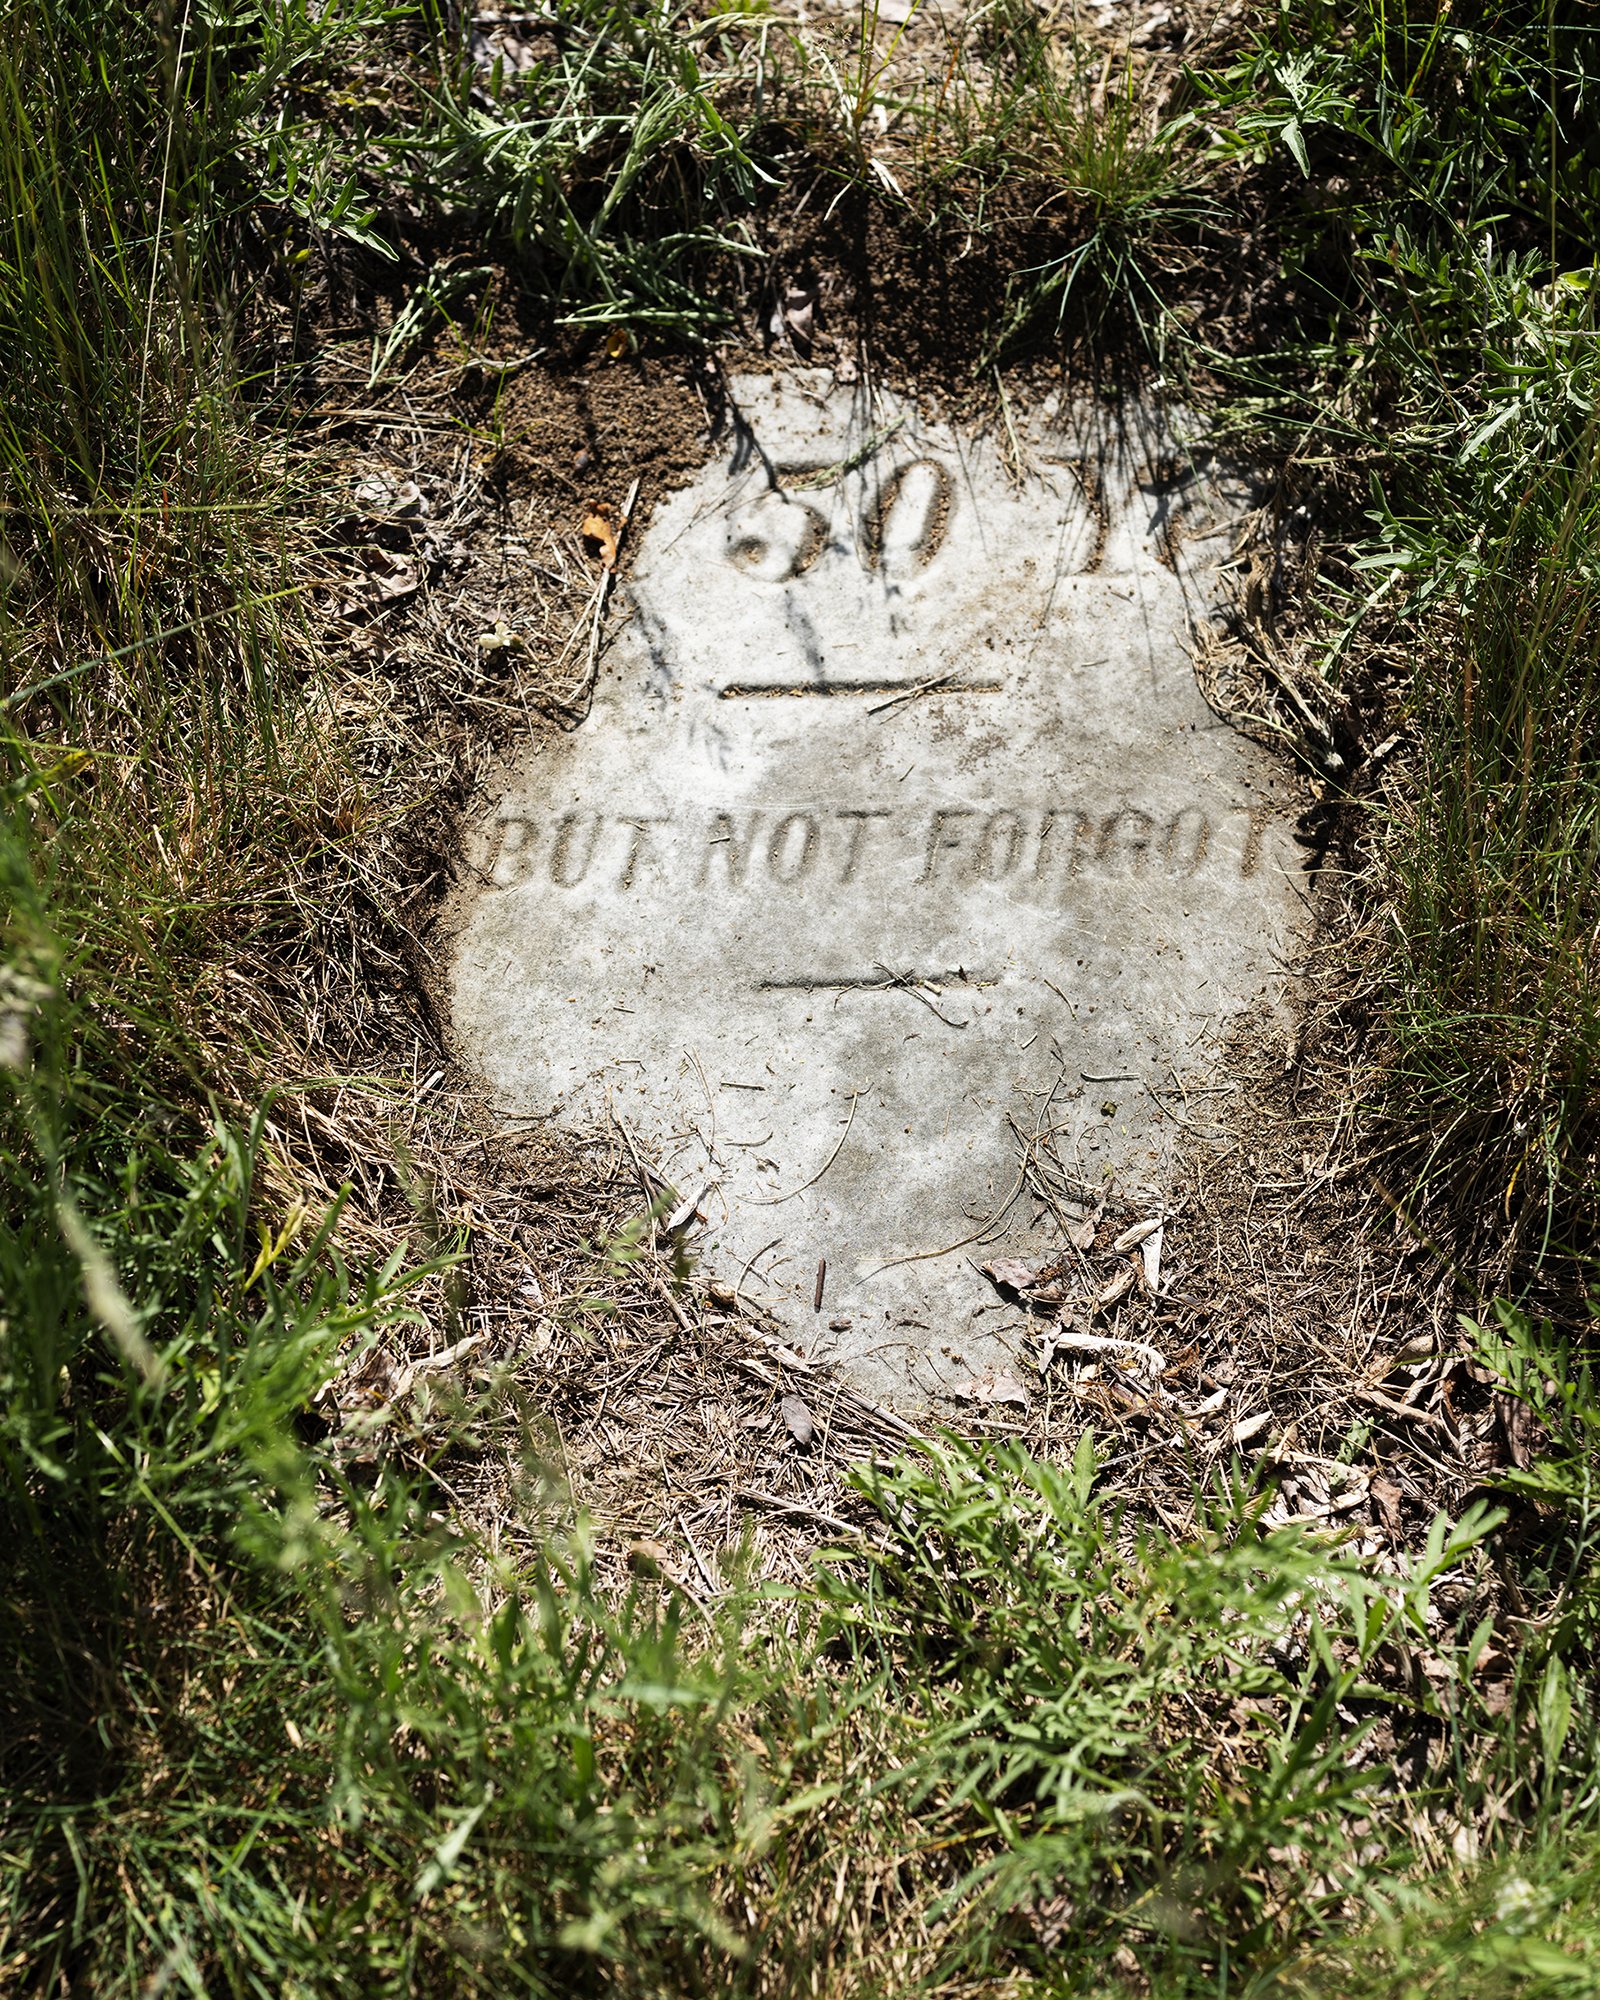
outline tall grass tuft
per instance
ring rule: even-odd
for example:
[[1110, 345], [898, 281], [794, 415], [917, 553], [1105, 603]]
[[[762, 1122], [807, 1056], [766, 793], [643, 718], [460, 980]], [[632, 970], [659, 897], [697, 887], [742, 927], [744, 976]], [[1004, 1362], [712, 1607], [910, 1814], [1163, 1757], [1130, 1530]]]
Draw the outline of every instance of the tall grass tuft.
[[1414, 699], [1420, 754], [1415, 793], [1393, 854], [1396, 934], [1390, 1004], [1402, 1083], [1425, 1113], [1465, 1214], [1483, 1214], [1535, 1255], [1549, 1248], [1552, 1230], [1592, 1225], [1600, 1120], [1600, 508], [1593, 432], [1559, 446], [1506, 497], [1501, 519], [1484, 519], [1470, 577], [1420, 660]]
[[429, 127], [411, 138], [430, 192], [454, 211], [470, 204], [519, 254], [532, 289], [542, 294], [561, 324], [620, 326], [671, 338], [694, 340], [731, 319], [728, 301], [711, 287], [710, 273], [757, 252], [745, 220], [775, 178], [762, 164], [763, 107], [743, 105], [727, 64], [703, 53], [708, 40], [674, 0], [577, 0], [550, 23], [555, 52], [516, 75], [498, 65], [486, 92], [466, 59], [445, 60]]
[[1587, 1259], [1596, 1215], [1592, 1194], [1600, 1104], [1600, 991], [1596, 982], [1596, 559], [1593, 215], [1600, 191], [1599, 46], [1583, 7], [1488, 5], [1451, 18], [1413, 9], [1300, 1], [1255, 20], [1233, 66], [1205, 85], [1224, 120], [1217, 151], [1274, 176], [1278, 236], [1311, 320], [1273, 355], [1219, 363], [1251, 383], [1250, 420], [1279, 425], [1276, 441], [1314, 468], [1357, 549], [1340, 594], [1330, 593], [1329, 673], [1403, 654], [1408, 682], [1388, 725], [1415, 753], [1374, 819], [1381, 860], [1369, 883], [1386, 912], [1373, 969], [1388, 1083], [1382, 1110], [1413, 1147], [1417, 1181], [1475, 1274], [1489, 1286], [1528, 1274], [1554, 1246]]

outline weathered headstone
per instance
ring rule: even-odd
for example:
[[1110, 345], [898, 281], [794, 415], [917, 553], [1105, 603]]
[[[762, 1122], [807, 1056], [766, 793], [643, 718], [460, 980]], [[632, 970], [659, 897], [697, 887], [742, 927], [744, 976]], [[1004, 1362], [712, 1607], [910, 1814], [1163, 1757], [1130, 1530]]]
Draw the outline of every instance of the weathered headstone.
[[774, 1309], [809, 1352], [831, 1356], [863, 1389], [913, 1408], [1006, 1353], [976, 1261], [1051, 1248], [1060, 1228], [1020, 1184], [1023, 1141], [1043, 1130], [1083, 1181], [1159, 1203], [1182, 1127], [1173, 1115], [1245, 1011], [1277, 1005], [1298, 904], [1295, 851], [1271, 760], [1216, 719], [1197, 690], [1187, 647], [1236, 523], [1225, 496], [1150, 418], [1037, 417], [1022, 435], [978, 443], [883, 399], [815, 394], [795, 379], [741, 385], [741, 421], [702, 478], [658, 507], [619, 602], [617, 630], [583, 726], [527, 747], [483, 826], [452, 974], [455, 1028], [507, 1112], [624, 1125], [707, 1217], [701, 1250], [714, 1272]]

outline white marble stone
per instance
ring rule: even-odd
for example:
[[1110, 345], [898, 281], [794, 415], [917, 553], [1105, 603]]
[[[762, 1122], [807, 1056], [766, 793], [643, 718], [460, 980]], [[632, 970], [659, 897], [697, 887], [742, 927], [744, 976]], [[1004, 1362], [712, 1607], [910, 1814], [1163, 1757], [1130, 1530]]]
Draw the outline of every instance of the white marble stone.
[[[697, 481], [658, 506], [626, 582], [588, 720], [521, 753], [480, 824], [451, 976], [458, 1041], [508, 1113], [624, 1124], [706, 1217], [694, 1240], [712, 1272], [772, 1307], [806, 1352], [835, 1359], [862, 1390], [915, 1410], [1017, 1346], [975, 1261], [1050, 1249], [1060, 1229], [1019, 1186], [1020, 1133], [1053, 1126], [1057, 1150], [1083, 1178], [1159, 1208], [1184, 1131], [1171, 1112], [1213, 1071], [1222, 1039], [1245, 1011], [1280, 1008], [1301, 891], [1286, 784], [1264, 753], [1217, 721], [1196, 689], [1187, 641], [1228, 551], [1237, 509], [1150, 420], [1031, 419], [1020, 477], [996, 447], [854, 391], [825, 396], [795, 377], [737, 385], [742, 421]], [[813, 1308], [819, 1260], [828, 1266], [822, 1311]]]

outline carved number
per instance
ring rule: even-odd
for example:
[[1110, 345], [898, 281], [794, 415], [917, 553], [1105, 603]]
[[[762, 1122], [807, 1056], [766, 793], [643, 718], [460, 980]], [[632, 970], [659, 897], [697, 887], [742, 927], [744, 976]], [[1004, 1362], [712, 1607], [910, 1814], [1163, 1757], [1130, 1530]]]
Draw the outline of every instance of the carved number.
[[862, 549], [869, 567], [876, 568], [885, 562], [906, 561], [922, 567], [931, 561], [945, 538], [952, 501], [952, 487], [948, 474], [932, 459], [912, 461], [893, 472], [867, 510], [863, 525]]
[[[894, 470], [866, 504], [859, 524], [858, 545], [866, 568], [921, 566], [930, 562], [944, 541], [953, 499], [952, 483], [944, 468], [932, 459], [918, 459]], [[727, 546], [728, 560], [762, 581], [784, 583], [804, 574], [817, 560], [828, 540], [828, 521], [811, 503], [780, 491], [769, 491], [742, 509], [731, 524]]]
[[786, 582], [804, 573], [815, 562], [827, 540], [827, 521], [812, 505], [775, 491], [764, 494], [744, 510], [729, 534], [728, 553], [730, 561], [751, 575], [770, 582]]

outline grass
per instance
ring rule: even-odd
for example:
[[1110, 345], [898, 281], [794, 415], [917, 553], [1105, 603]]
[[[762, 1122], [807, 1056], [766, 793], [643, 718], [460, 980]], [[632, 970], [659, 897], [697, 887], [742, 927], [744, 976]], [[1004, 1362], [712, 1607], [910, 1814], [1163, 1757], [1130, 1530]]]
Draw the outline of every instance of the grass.
[[[1393, 1561], [1306, 1526], [1269, 1529], [1246, 1481], [1197, 1495], [1187, 1529], [1126, 1515], [1085, 1438], [1072, 1465], [951, 1441], [858, 1472], [861, 1534], [780, 1593], [722, 1551], [730, 1589], [706, 1605], [643, 1552], [619, 1590], [512, 1380], [436, 1397], [418, 1438], [341, 1414], [332, 1391], [422, 1327], [447, 1340], [469, 1256], [397, 1139], [385, 1166], [405, 1203], [315, 1197], [280, 1110], [329, 1052], [308, 1016], [372, 1004], [342, 947], [365, 920], [376, 821], [424, 810], [426, 751], [377, 815], [365, 715], [313, 611], [327, 536], [285, 432], [294, 386], [269, 346], [313, 278], [380, 271], [396, 203], [424, 203], [434, 231], [372, 353], [377, 383], [472, 289], [441, 241], [514, 260], [541, 330], [694, 342], [759, 310], [774, 235], [803, 184], [862, 203], [917, 242], [964, 230], [999, 275], [969, 361], [1120, 334], [1219, 391], [1296, 494], [1316, 454], [1329, 558], [1302, 616], [1328, 715], [1369, 696], [1401, 750], [1357, 793], [1385, 1115], [1408, 1139], [1426, 1197], [1510, 1284], [1550, 1255], [1590, 1256], [1597, 1091], [1592, 224], [1600, 200], [1578, 11], [1326, 9], [1291, 0], [1183, 67], [1005, 7], [949, 48], [872, 13], [832, 47], [762, 13], [574, 4], [532, 70], [482, 77], [439, 15], [280, 1], [151, 15], [114, 0], [17, 8], [0, 62], [0, 345], [9, 393], [0, 421], [0, 916], [0, 1983], [14, 1993], [350, 1994], [1573, 1994], [1597, 1987], [1595, 1384], [1586, 1323], [1501, 1305], [1462, 1336], [1524, 1448], [1479, 1504]], [[1222, 351], [1196, 290], [1232, 214], [1258, 217], [1256, 343]], [[453, 1497], [492, 1436], [522, 1529], [508, 1545]]]
[[701, 335], [731, 318], [726, 303], [707, 294], [707, 268], [757, 249], [742, 223], [761, 188], [775, 183], [761, 161], [763, 129], [729, 114], [721, 64], [707, 69], [683, 8], [670, 3], [623, 10], [599, 0], [585, 0], [559, 16], [553, 56], [511, 80], [498, 65], [487, 105], [465, 54], [443, 68], [431, 129], [419, 135], [427, 188], [486, 217], [520, 254], [531, 285], [547, 299], [559, 324], [626, 326], [671, 335]]
[[1397, 1131], [1413, 1134], [1416, 1196], [1486, 1282], [1588, 1252], [1598, 1043], [1592, 1002], [1593, 780], [1587, 764], [1588, 632], [1594, 599], [1592, 210], [1600, 168], [1587, 107], [1594, 59], [1579, 11], [1486, 7], [1444, 33], [1438, 21], [1377, 8], [1335, 15], [1312, 5], [1276, 15], [1207, 87], [1234, 116], [1221, 143], [1270, 170], [1274, 157], [1301, 183], [1282, 234], [1292, 274], [1322, 336], [1228, 370], [1252, 378], [1246, 423], [1311, 441], [1333, 520], [1346, 508], [1347, 568], [1324, 594], [1329, 626], [1319, 664], [1338, 701], [1385, 677], [1384, 655], [1409, 648], [1420, 669], [1385, 700], [1408, 751], [1398, 787], [1387, 798], [1372, 883], [1388, 914], [1375, 966], [1389, 1057], [1387, 1099]]

